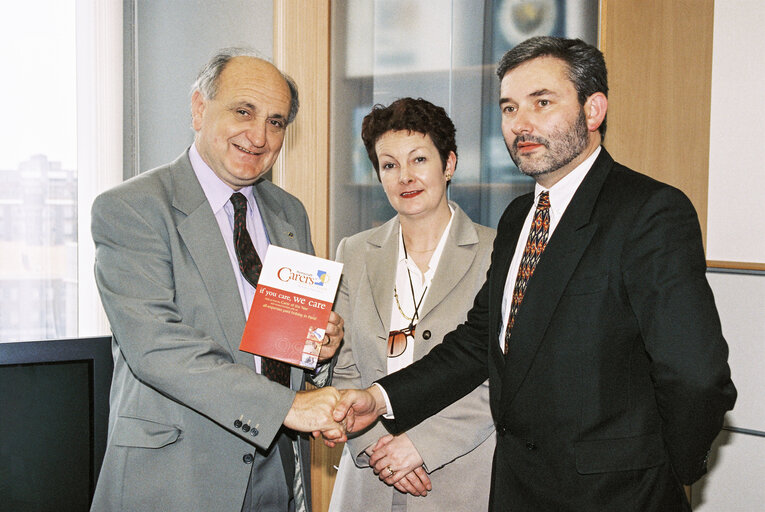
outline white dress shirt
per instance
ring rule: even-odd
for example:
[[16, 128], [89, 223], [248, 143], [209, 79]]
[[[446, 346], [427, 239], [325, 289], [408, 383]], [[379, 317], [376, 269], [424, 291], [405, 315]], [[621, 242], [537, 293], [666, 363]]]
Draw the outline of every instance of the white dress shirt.
[[[589, 157], [549, 189], [550, 215], [550, 221], [548, 235], [548, 244], [551, 239], [554, 231], [576, 191], [584, 179], [601, 150], [600, 145]], [[503, 323], [498, 340], [504, 352], [505, 337], [514, 288], [523, 254], [530, 230], [533, 218], [539, 198], [544, 189], [538, 182], [535, 186], [535, 200], [524, 222], [516, 247], [506, 279], [502, 301], [502, 313]]]

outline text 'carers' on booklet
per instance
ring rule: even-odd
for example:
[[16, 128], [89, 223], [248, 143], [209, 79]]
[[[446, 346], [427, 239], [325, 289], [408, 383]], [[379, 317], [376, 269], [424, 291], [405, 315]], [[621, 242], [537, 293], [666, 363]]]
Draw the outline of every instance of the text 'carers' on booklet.
[[317, 365], [320, 350], [342, 271], [341, 263], [271, 245], [267, 251], [240, 346], [240, 350], [313, 370]]

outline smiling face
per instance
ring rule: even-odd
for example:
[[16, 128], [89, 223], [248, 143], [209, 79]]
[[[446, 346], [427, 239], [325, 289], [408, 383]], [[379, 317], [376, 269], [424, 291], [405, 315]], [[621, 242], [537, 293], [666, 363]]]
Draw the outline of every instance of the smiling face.
[[192, 117], [193, 127], [196, 132], [195, 144], [202, 158], [222, 181], [235, 190], [252, 184], [272, 167], [283, 144], [290, 106], [291, 95], [287, 83], [277, 69], [268, 62], [250, 57], [235, 57], [228, 62], [218, 78], [217, 95], [212, 99], [207, 99], [197, 90], [192, 96]]
[[387, 131], [376, 141], [375, 150], [379, 163], [379, 173], [382, 184], [391, 206], [403, 217], [412, 219], [425, 217], [431, 214], [448, 213], [448, 204], [446, 196], [447, 174], [451, 176], [454, 172], [456, 164], [456, 155], [451, 151], [446, 163], [442, 162], [437, 149], [429, 136], [418, 132], [400, 131]]
[[500, 106], [502, 113], [502, 131], [510, 156], [522, 172], [532, 177], [545, 187], [550, 187], [566, 175], [589, 156], [601, 144], [597, 129], [605, 115], [605, 96], [598, 92], [589, 97], [584, 105], [580, 105], [574, 85], [568, 77], [568, 68], [564, 61], [551, 57], [540, 57], [526, 62], [507, 72], [501, 81], [500, 92]]

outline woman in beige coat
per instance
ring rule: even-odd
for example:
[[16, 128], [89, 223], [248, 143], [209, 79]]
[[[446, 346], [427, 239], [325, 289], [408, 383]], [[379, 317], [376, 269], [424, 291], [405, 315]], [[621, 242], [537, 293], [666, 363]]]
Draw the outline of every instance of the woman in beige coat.
[[[362, 388], [422, 357], [464, 319], [482, 283], [490, 260], [494, 230], [473, 223], [457, 205], [447, 200], [447, 188], [458, 164], [454, 125], [443, 109], [421, 99], [403, 98], [386, 107], [378, 105], [363, 120], [362, 139], [391, 205], [399, 213], [384, 225], [341, 240], [336, 257], [345, 264], [335, 310], [345, 319], [345, 338], [334, 371], [333, 384], [340, 388]], [[462, 511], [487, 510], [494, 443], [494, 427], [489, 408], [488, 386], [486, 382], [469, 395], [405, 433], [391, 437], [379, 422], [348, 441], [344, 449], [330, 505], [333, 512]]]

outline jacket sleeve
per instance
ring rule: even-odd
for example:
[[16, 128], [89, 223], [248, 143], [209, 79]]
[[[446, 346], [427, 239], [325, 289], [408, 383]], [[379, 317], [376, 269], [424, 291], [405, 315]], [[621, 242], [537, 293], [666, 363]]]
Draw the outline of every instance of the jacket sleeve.
[[641, 207], [634, 220], [633, 229], [624, 247], [623, 256], [624, 280], [630, 304], [636, 316], [647, 353], [651, 360], [651, 373], [657, 402], [663, 425], [663, 436], [672, 464], [682, 483], [691, 484], [706, 472], [706, 457], [712, 442], [721, 429], [725, 412], [733, 407], [736, 395], [727, 362], [728, 348], [722, 334], [719, 318], [705, 274], [706, 266], [698, 220], [692, 204], [681, 192], [670, 187], [663, 187], [652, 193]]

